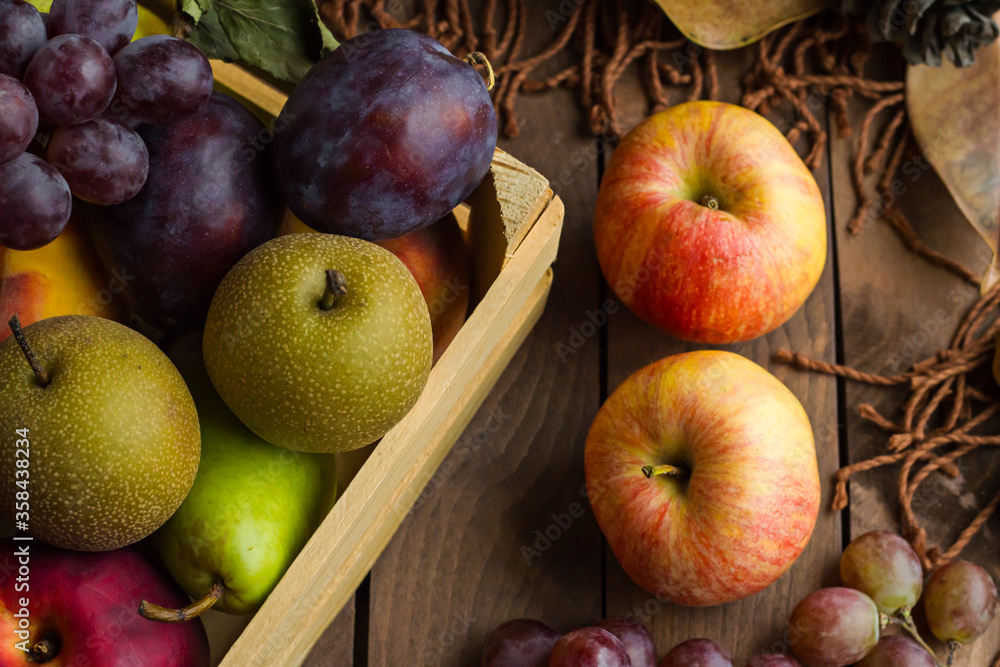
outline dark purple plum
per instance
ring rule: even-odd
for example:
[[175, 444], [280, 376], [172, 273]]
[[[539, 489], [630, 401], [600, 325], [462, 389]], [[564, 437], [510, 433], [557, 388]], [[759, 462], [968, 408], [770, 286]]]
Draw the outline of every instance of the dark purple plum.
[[881, 638], [876, 646], [858, 663], [857, 667], [939, 667], [936, 659], [915, 641], [902, 635], [892, 635]]
[[631, 667], [631, 662], [627, 652], [621, 641], [608, 631], [595, 627], [585, 627], [562, 636], [553, 647], [549, 663], [549, 667]]
[[123, 122], [130, 117], [153, 124], [168, 124], [191, 117], [207, 103], [212, 93], [213, 75], [208, 59], [197, 47], [183, 40], [164, 35], [155, 35], [136, 40], [122, 49], [114, 56], [118, 85], [115, 98], [106, 114]]
[[811, 594], [799, 602], [793, 610], [788, 623], [788, 630], [794, 652], [805, 662], [813, 667], [845, 667], [863, 658], [880, 640], [880, 619], [878, 609], [870, 597], [854, 589], [835, 587], [821, 589]]
[[664, 658], [659, 667], [689, 667], [693, 665], [700, 667], [733, 667], [732, 658], [727, 650], [712, 640], [702, 638], [687, 640], [673, 648]]
[[53, 0], [49, 13], [49, 30], [51, 35], [73, 34], [84, 35], [100, 43], [111, 56], [130, 42], [135, 33], [138, 23], [138, 10], [136, 0]]
[[754, 657], [745, 667], [802, 667], [798, 661], [789, 656], [778, 654], [765, 654]]
[[47, 40], [47, 35], [45, 21], [36, 8], [22, 0], [0, 0], [0, 74], [5, 74], [20, 79], [32, 56]]
[[406, 29], [388, 29], [365, 34], [346, 42], [315, 65], [288, 99], [275, 127], [275, 153], [277, 172], [288, 206], [304, 222], [316, 230], [373, 240], [393, 239], [439, 220], [470, 195], [488, 172], [496, 147], [497, 119], [485, 82], [475, 68], [452, 55], [436, 40]]
[[240, 103], [220, 93], [214, 93], [208, 105], [194, 117], [168, 126], [143, 124], [137, 130], [149, 151], [149, 177], [139, 194], [122, 204], [108, 207], [87, 207], [88, 230], [100, 257], [108, 270], [126, 270], [136, 276], [121, 293], [126, 304], [151, 324], [167, 332], [202, 328], [211, 299], [223, 277], [246, 253], [274, 236], [285, 208], [276, 189], [265, 145], [260, 141], [266, 127]]
[[113, 60], [101, 45], [90, 38], [78, 35], [60, 35], [48, 41], [34, 54], [25, 72], [24, 83], [33, 94], [42, 122], [58, 125], [70, 125], [85, 122], [98, 116], [110, 103], [116, 88], [116, 78]]
[[560, 637], [558, 632], [546, 624], [536, 620], [526, 619], [515, 619], [502, 624], [492, 632], [484, 646], [482, 657], [482, 667], [546, 667], [553, 647]]
[[19, 157], [0, 166], [0, 234], [0, 245], [17, 250], [32, 250], [43, 246], [54, 240], [64, 229], [70, 217], [72, 202], [70, 190], [63, 177], [45, 161], [29, 153], [22, 153]]
[[59, 127], [52, 135], [47, 148], [47, 159], [65, 178], [75, 196], [92, 203], [104, 205], [118, 204], [132, 198], [140, 191], [146, 180], [149, 167], [149, 154], [143, 141], [136, 131], [114, 120], [102, 116], [82, 124]]
[[38, 113], [33, 97], [23, 84], [11, 76], [0, 74], [0, 164], [8, 162], [16, 158], [26, 150], [37, 130], [38, 124]]
[[595, 626], [606, 630], [614, 635], [623, 643], [630, 658], [632, 667], [656, 667], [656, 655], [654, 642], [646, 626], [635, 618], [617, 617], [604, 618]]

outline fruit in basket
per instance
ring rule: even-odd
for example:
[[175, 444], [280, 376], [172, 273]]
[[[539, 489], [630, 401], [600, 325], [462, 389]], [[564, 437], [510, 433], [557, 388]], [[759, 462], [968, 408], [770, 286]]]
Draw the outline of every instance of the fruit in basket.
[[712, 640], [700, 638], [685, 641], [672, 649], [664, 658], [659, 667], [687, 667], [691, 665], [699, 665], [699, 667], [733, 667], [731, 656], [727, 650]]
[[264, 125], [236, 100], [214, 92], [209, 103], [196, 116], [167, 126], [141, 125], [137, 130], [149, 151], [149, 177], [139, 194], [122, 204], [108, 207], [85, 207], [92, 242], [108, 271], [124, 268], [136, 276], [121, 293], [126, 304], [146, 321], [165, 331], [200, 329], [216, 288], [226, 273], [245, 254], [276, 234], [283, 210], [266, 152], [253, 147]]
[[0, 244], [14, 250], [33, 250], [51, 243], [64, 229], [70, 217], [72, 204], [71, 190], [62, 175], [53, 167], [33, 154], [23, 152], [19, 157], [0, 166], [0, 208], [4, 213], [0, 220]]
[[49, 12], [49, 30], [51, 35], [76, 34], [86, 36], [100, 43], [109, 54], [114, 55], [132, 39], [138, 24], [138, 10], [136, 0], [53, 0]]
[[969, 561], [954, 560], [936, 569], [928, 580], [924, 597], [924, 604], [928, 624], [933, 634], [943, 642], [954, 641], [960, 644], [966, 644], [976, 639], [986, 631], [997, 614], [998, 594], [996, 585], [990, 575], [981, 567]]
[[432, 336], [428, 310], [416, 282], [403, 263], [385, 249], [360, 239], [324, 234], [294, 234], [272, 240], [248, 254], [226, 275], [212, 301], [204, 334], [204, 359], [212, 382], [227, 405], [255, 433], [272, 444], [299, 451], [332, 453], [356, 449], [378, 440], [410, 410], [426, 383], [432, 360]]
[[794, 652], [812, 667], [845, 667], [859, 661], [873, 649], [879, 641], [880, 631], [880, 621], [879, 612], [873, 601], [865, 594], [850, 588], [825, 588], [812, 593], [797, 604], [790, 617], [788, 624], [788, 634]]
[[753, 658], [745, 667], [802, 667], [800, 663], [790, 656], [779, 654], [765, 654]]
[[765, 369], [738, 355], [721, 351], [698, 351], [668, 357], [634, 373], [606, 401], [592, 424], [585, 447], [585, 469], [588, 497], [611, 548], [630, 577], [644, 589], [674, 603], [696, 606], [718, 605], [744, 598], [766, 588], [792, 565], [811, 537], [819, 509], [820, 487], [811, 423], [795, 395]]
[[44, 44], [33, 56], [26, 69], [23, 81], [34, 97], [42, 121], [51, 124], [71, 125], [84, 122], [96, 117], [109, 106], [116, 88], [116, 75], [113, 61], [105, 49], [92, 39], [77, 34], [68, 34], [55, 37]]
[[[116, 270], [111, 276], [105, 274], [78, 221], [72, 219], [56, 240], [42, 248], [30, 251], [15, 251], [0, 247], [0, 323], [6, 323], [16, 313], [24, 327], [42, 319], [63, 315], [93, 315], [121, 321], [125, 315], [116, 295], [133, 276]], [[10, 336], [10, 329], [4, 325], [0, 330], [0, 343]]]
[[916, 642], [909, 638], [901, 635], [883, 636], [873, 649], [858, 663], [857, 667], [939, 667], [935, 658]]
[[[377, 244], [393, 253], [407, 266], [419, 285], [430, 312], [434, 344], [433, 358], [436, 362], [454, 339], [466, 320], [470, 301], [471, 271], [469, 252], [454, 214], [450, 214], [428, 227], [417, 230], [397, 239], [382, 241]], [[316, 233], [288, 211], [282, 226], [281, 234]]]
[[630, 659], [623, 644], [611, 632], [595, 627], [586, 627], [563, 635], [555, 644], [550, 657], [549, 667], [631, 667]]
[[277, 172], [288, 206], [303, 222], [320, 231], [374, 240], [398, 237], [439, 220], [470, 195], [489, 170], [496, 146], [497, 122], [494, 108], [482, 76], [468, 63], [452, 56], [447, 49], [434, 39], [406, 29], [387, 29], [365, 34], [345, 42], [313, 67], [289, 98], [277, 122], [274, 145]]
[[630, 658], [631, 667], [656, 667], [656, 655], [654, 643], [648, 629], [637, 618], [627, 617], [609, 617], [601, 620], [594, 626], [605, 630], [616, 636], [623, 644]]
[[880, 612], [891, 616], [902, 608], [909, 610], [915, 606], [920, 597], [923, 587], [923, 569], [919, 558], [910, 543], [901, 537], [887, 531], [874, 531], [864, 534], [852, 541], [844, 551], [840, 563], [840, 573], [842, 584], [860, 591], [872, 598]]
[[16, 158], [26, 151], [37, 130], [38, 124], [38, 112], [33, 98], [27, 88], [15, 78], [4, 74], [0, 74], [0, 164], [8, 162]]
[[0, 0], [0, 73], [20, 79], [33, 54], [48, 40], [45, 23], [37, 9], [22, 0]]
[[184, 336], [169, 352], [193, 394], [200, 418], [202, 448], [200, 466], [192, 489], [175, 514], [150, 539], [172, 576], [195, 600], [211, 594], [215, 583], [223, 584], [213, 609], [236, 614], [249, 614], [261, 605], [331, 508], [336, 496], [336, 464], [333, 455], [309, 454], [278, 448], [258, 438], [237, 419], [215, 392], [203, 366], [201, 336]]
[[[128, 545], [152, 533], [175, 512], [192, 486], [198, 466], [200, 443], [197, 413], [190, 394], [175, 366], [151, 341], [123, 325], [102, 318], [86, 316], [66, 316], [43, 320], [23, 329], [23, 341], [16, 340], [16, 333], [0, 345], [0, 430], [16, 436], [0, 440], [0, 512], [10, 520], [28, 520], [28, 532], [36, 538], [59, 547], [87, 551], [109, 550]], [[30, 460], [30, 520], [15, 514], [15, 502], [25, 500], [21, 461]], [[29, 451], [28, 459], [16, 455], [21, 448]]]
[[[103, 553], [84, 553], [61, 550], [36, 542], [22, 542], [6, 539], [0, 542], [0, 560], [9, 571], [9, 578], [0, 589], [0, 630], [6, 639], [0, 644], [0, 663], [7, 667], [44, 663], [52, 667], [137, 667], [208, 667], [210, 656], [207, 636], [200, 621], [187, 624], [160, 624], [141, 617], [136, 611], [142, 596], [148, 596], [169, 605], [184, 605], [187, 597], [162, 569], [137, 548], [131, 547]], [[23, 565], [24, 549], [27, 553], [28, 578], [16, 585], [13, 577], [19, 560]]]
[[533, 619], [514, 619], [500, 625], [491, 633], [484, 646], [481, 663], [483, 667], [548, 667], [550, 655], [553, 647], [560, 637], [558, 632], [546, 624]]
[[147, 178], [149, 170], [149, 153], [140, 135], [126, 125], [106, 117], [98, 117], [90, 121], [76, 125], [59, 127], [52, 134], [46, 152], [47, 161], [64, 176], [73, 194], [83, 200], [102, 205], [114, 205], [130, 199], [140, 191]]
[[729, 104], [704, 101], [677, 105], [649, 118], [632, 131], [614, 152], [600, 189], [594, 222], [595, 239], [601, 270], [615, 293], [637, 315], [675, 337], [703, 343], [730, 343], [752, 339], [776, 329], [800, 308], [817, 283], [826, 260], [826, 217], [823, 200], [813, 177], [784, 136], [768, 121], [752, 111]]
[[191, 117], [201, 110], [211, 97], [213, 84], [212, 69], [206, 56], [199, 48], [183, 40], [165, 35], [156, 35], [134, 41], [116, 54], [114, 60], [118, 82], [117, 91], [109, 113], [123, 123], [126, 119], [159, 124], [167, 124]]

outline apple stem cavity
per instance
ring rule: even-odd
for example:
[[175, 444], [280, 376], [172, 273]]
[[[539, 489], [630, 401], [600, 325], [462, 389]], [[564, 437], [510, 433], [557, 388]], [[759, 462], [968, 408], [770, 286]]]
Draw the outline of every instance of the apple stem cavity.
[[48, 639], [43, 639], [33, 645], [26, 655], [27, 661], [33, 663], [46, 663], [54, 659], [57, 653], [57, 649], [55, 643]]
[[689, 472], [680, 468], [670, 465], [667, 464], [654, 466], [643, 466], [642, 473], [648, 478], [652, 478], [654, 475], [659, 476], [667, 476], [681, 479], [685, 479], [689, 477]]
[[348, 293], [346, 279], [343, 274], [335, 270], [330, 269], [326, 271], [326, 289], [319, 303], [319, 307], [325, 311], [329, 311], [333, 309], [339, 296]]
[[715, 197], [711, 195], [706, 195], [701, 199], [701, 204], [705, 206], [711, 210], [715, 211], [719, 210], [720, 206], [719, 200]]
[[22, 329], [18, 316], [16, 314], [11, 317], [8, 323], [15, 339], [27, 360], [35, 376], [37, 383], [40, 387], [45, 388], [50, 384], [51, 378], [37, 358], [27, 341]]
[[491, 64], [485, 55], [481, 52], [476, 51], [468, 54], [465, 59], [471, 66], [481, 65], [485, 67], [487, 71], [487, 90], [492, 91], [496, 83], [496, 78], [494, 70]]
[[225, 588], [221, 581], [217, 581], [212, 587], [208, 594], [185, 607], [178, 609], [170, 609], [142, 600], [138, 610], [139, 614], [150, 620], [167, 623], [174, 623], [185, 622], [198, 617], [213, 606], [221, 597]]

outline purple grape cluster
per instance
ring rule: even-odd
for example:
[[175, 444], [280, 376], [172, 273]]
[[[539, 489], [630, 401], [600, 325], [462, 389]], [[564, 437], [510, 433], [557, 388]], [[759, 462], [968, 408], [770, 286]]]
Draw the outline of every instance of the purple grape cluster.
[[656, 655], [651, 635], [642, 623], [632, 618], [608, 617], [596, 624], [561, 635], [543, 622], [529, 619], [516, 619], [505, 623], [496, 628], [486, 642], [482, 656], [482, 667], [656, 667]]
[[196, 46], [168, 36], [147, 37], [131, 43], [139, 20], [136, 0], [54, 0], [47, 18], [25, 0], [0, 0], [0, 207], [13, 213], [0, 220], [0, 245], [23, 251], [45, 246], [60, 234], [70, 218], [73, 197], [107, 207], [130, 200], [142, 190], [149, 174], [149, 152], [137, 127], [142, 123], [169, 125], [191, 118], [209, 103], [213, 81], [210, 63]]

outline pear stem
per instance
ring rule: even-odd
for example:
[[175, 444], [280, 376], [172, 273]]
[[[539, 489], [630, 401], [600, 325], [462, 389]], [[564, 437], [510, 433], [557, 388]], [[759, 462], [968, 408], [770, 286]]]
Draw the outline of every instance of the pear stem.
[[222, 596], [224, 589], [223, 583], [217, 581], [212, 587], [208, 594], [188, 606], [178, 609], [170, 609], [142, 600], [138, 610], [141, 615], [148, 619], [160, 622], [171, 623], [184, 622], [197, 617], [212, 607]]
[[653, 475], [674, 477], [680, 479], [684, 479], [690, 476], [689, 475], [688, 471], [669, 465], [659, 465], [655, 466], [644, 466], [642, 469], [643, 474], [650, 479]]
[[56, 646], [50, 639], [43, 639], [33, 645], [25, 658], [32, 663], [46, 663], [51, 661], [56, 655]]
[[720, 206], [719, 200], [715, 197], [711, 195], [706, 195], [701, 199], [701, 204], [714, 211], [719, 210]]
[[15, 313], [11, 318], [8, 323], [15, 339], [27, 360], [36, 378], [37, 384], [43, 388], [47, 387], [52, 380], [41, 364], [26, 340], [18, 317]]
[[330, 269], [326, 271], [326, 289], [319, 303], [319, 307], [325, 311], [329, 311], [333, 309], [339, 296], [348, 293], [346, 279], [343, 274], [335, 270]]

